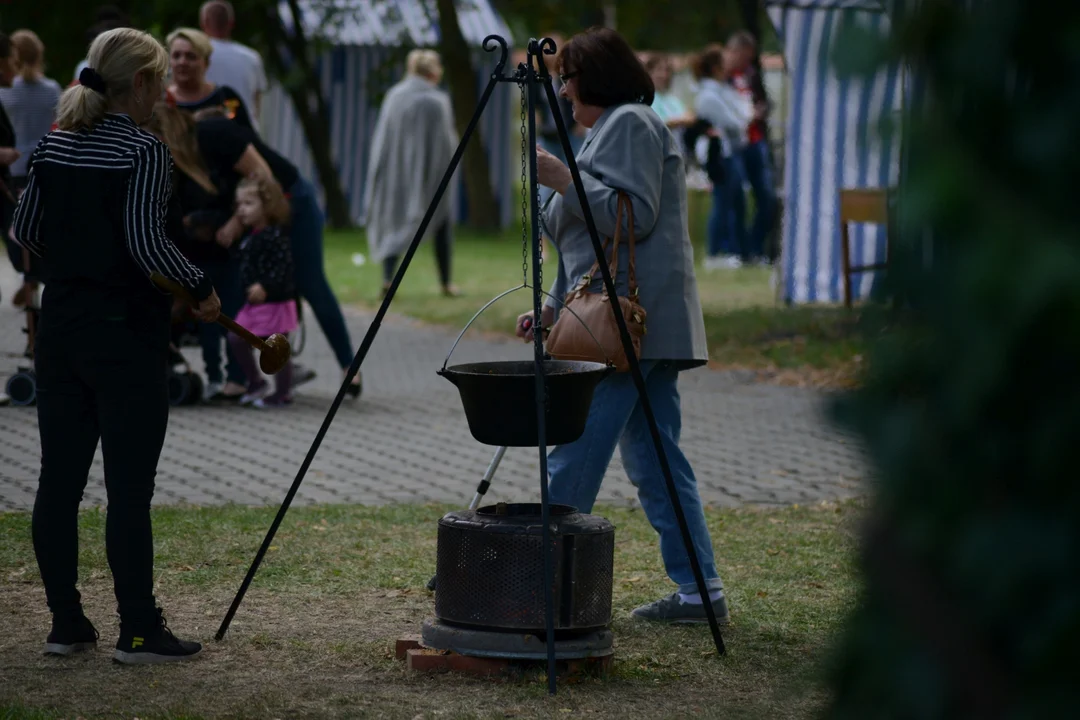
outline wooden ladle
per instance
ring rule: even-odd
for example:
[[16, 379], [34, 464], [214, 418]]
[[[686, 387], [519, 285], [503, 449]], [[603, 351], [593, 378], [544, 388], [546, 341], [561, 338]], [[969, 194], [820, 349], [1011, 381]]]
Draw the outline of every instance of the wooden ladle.
[[[284, 335], [276, 333], [264, 340], [223, 314], [219, 314], [217, 322], [243, 339], [254, 348], [260, 351], [260, 368], [266, 374], [273, 375], [281, 371], [291, 359], [291, 347], [288, 340]], [[156, 273], [151, 273], [151, 280], [159, 287], [193, 307], [198, 305], [187, 290], [176, 282]]]

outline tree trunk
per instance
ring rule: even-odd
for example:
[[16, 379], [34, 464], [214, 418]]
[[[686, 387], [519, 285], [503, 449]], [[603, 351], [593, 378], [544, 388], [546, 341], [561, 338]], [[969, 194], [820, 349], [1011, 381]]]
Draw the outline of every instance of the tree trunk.
[[[471, 53], [459, 25], [454, 0], [437, 0], [441, 41], [441, 52], [446, 70], [452, 101], [455, 122], [459, 135], [463, 135], [479, 101], [475, 75], [471, 60]], [[499, 209], [492, 190], [489, 163], [482, 136], [478, 127], [466, 148], [462, 161], [469, 208], [467, 225], [475, 230], [494, 231], [500, 227]], [[490, 104], [484, 112], [498, 112]]]
[[[275, 6], [266, 15], [267, 44], [271, 47], [267, 57], [274, 74], [282, 81], [293, 103], [319, 176], [325, 198], [327, 219], [330, 226], [339, 229], [350, 227], [354, 224], [348, 204], [343, 192], [331, 149], [328, 106], [321, 90], [321, 84], [309, 56], [309, 46], [300, 24], [300, 12], [295, 0], [288, 0], [295, 30], [291, 36], [284, 28]], [[285, 65], [283, 51], [287, 51], [302, 78], [303, 82], [289, 82], [290, 69]]]

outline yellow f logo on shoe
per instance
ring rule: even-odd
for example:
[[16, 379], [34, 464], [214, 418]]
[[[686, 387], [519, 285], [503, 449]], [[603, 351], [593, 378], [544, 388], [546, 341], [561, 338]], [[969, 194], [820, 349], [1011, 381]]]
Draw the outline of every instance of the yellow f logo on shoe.
[[132, 641], [132, 646], [131, 644], [132, 649], [143, 645], [144, 641], [143, 637], [134, 637]]

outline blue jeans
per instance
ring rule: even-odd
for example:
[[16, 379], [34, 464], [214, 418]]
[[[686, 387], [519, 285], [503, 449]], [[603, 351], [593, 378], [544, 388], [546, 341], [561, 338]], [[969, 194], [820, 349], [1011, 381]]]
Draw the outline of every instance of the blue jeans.
[[291, 246], [293, 257], [295, 281], [298, 293], [309, 303], [324, 333], [341, 368], [346, 368], [352, 363], [354, 351], [340, 306], [330, 287], [325, 274], [323, 254], [323, 214], [318, 204], [314, 188], [309, 181], [301, 177], [290, 189], [292, 217], [291, 224]]
[[[224, 380], [242, 385], [246, 385], [246, 377], [229, 344], [225, 342], [227, 333], [224, 327], [217, 323], [198, 323], [198, 335], [208, 383], [220, 383]], [[236, 316], [244, 301], [244, 295], [241, 287], [238, 263], [234, 260], [229, 262], [204, 264], [201, 269], [209, 276], [221, 302], [221, 313], [231, 318]], [[223, 379], [222, 371], [222, 345], [225, 345], [225, 375]]]
[[[733, 220], [742, 251], [743, 260], [765, 256], [764, 246], [766, 237], [773, 227], [777, 205], [777, 201], [767, 141], [762, 140], [746, 146], [737, 156], [737, 167], [739, 175], [738, 189], [733, 210]], [[757, 210], [749, 233], [747, 235], [745, 217], [745, 195], [742, 188], [744, 182], [749, 182], [754, 195]]]
[[[618, 445], [626, 474], [638, 490], [638, 497], [646, 516], [659, 535], [661, 554], [668, 574], [683, 593], [694, 593], [698, 590], [644, 413], [631, 374], [621, 373], [607, 377], [596, 387], [584, 435], [575, 442], [553, 448], [548, 454], [550, 501], [575, 507], [584, 514], [591, 512], [605, 473]], [[693, 469], [678, 446], [681, 427], [680, 399], [677, 387], [678, 371], [673, 363], [665, 361], [642, 361], [641, 369], [683, 510], [706, 583], [710, 589], [722, 589], [723, 585], [716, 570], [712, 546]]]
[[724, 183], [714, 184], [712, 192], [713, 202], [707, 226], [708, 241], [707, 246], [707, 256], [714, 257], [721, 255], [742, 255], [742, 246], [737, 228], [738, 222], [743, 216], [744, 208], [738, 201], [738, 196], [742, 191], [742, 185], [740, 169], [735, 156], [723, 158]]

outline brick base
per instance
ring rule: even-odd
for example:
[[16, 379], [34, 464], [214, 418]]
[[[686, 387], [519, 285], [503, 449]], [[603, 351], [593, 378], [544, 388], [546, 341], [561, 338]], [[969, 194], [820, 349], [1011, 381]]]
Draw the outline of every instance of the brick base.
[[[423, 646], [418, 635], [405, 635], [397, 641], [395, 655], [400, 660], [406, 660], [407, 669], [420, 672], [453, 672], [484, 677], [498, 676], [502, 677], [515, 676], [537, 671], [546, 673], [546, 660], [506, 659], [477, 657], [464, 655], [455, 652], [431, 649]], [[556, 661], [557, 675], [565, 679], [583, 676], [605, 676], [613, 666], [613, 654], [603, 657]]]

